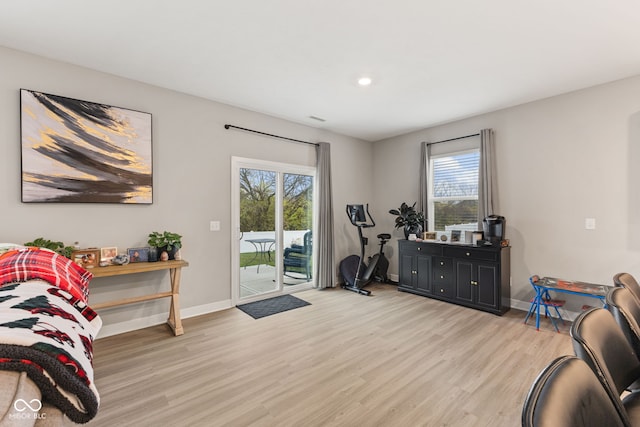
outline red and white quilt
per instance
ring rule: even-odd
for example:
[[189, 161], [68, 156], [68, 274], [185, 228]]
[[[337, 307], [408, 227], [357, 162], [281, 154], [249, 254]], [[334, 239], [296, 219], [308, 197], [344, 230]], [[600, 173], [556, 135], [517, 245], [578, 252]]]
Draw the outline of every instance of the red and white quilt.
[[[85, 423], [95, 417], [99, 406], [99, 395], [94, 383], [92, 359], [93, 355], [92, 347], [93, 341], [101, 327], [101, 318], [85, 303], [91, 274], [84, 274], [84, 270], [70, 261], [59, 260], [49, 251], [40, 251], [32, 249], [11, 257], [15, 265], [5, 263], [10, 252], [0, 257], [0, 370], [24, 371], [39, 387], [45, 400], [58, 407], [74, 422]], [[14, 282], [5, 282], [12, 277]]]

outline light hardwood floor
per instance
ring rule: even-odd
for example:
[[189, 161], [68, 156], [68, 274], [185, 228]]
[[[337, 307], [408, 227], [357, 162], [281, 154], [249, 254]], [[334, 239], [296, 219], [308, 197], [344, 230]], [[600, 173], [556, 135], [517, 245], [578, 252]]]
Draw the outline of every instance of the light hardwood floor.
[[558, 355], [573, 354], [567, 325], [556, 334], [546, 319], [538, 333], [533, 325], [523, 325], [524, 312], [512, 310], [502, 317], [397, 291], [394, 286], [376, 284], [369, 286], [374, 296], [366, 297], [340, 289], [306, 291], [295, 294], [312, 305], [256, 320], [235, 308], [183, 321], [186, 334], [177, 337], [164, 325], [97, 340], [94, 346], [96, 383], [101, 395], [101, 408], [89, 426], [512, 426], [519, 426], [522, 404], [529, 387], [539, 371]]

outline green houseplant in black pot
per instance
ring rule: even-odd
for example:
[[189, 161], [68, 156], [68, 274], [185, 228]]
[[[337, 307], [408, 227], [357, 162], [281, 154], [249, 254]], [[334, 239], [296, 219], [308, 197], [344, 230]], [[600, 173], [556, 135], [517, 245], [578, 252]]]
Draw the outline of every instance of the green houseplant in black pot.
[[417, 212], [415, 208], [416, 203], [410, 206], [403, 202], [399, 209], [393, 209], [389, 210], [389, 213], [396, 216], [395, 223], [395, 228], [403, 228], [405, 237], [407, 240], [410, 234], [415, 234], [416, 236], [420, 236], [423, 230], [425, 219], [423, 212]]
[[169, 232], [165, 231], [161, 233], [154, 231], [148, 235], [148, 243], [151, 248], [156, 248], [156, 255], [155, 260], [150, 252], [149, 260], [151, 261], [160, 259], [163, 260], [162, 252], [166, 252], [167, 256], [164, 260], [169, 259], [175, 259], [176, 252], [182, 247], [181, 240], [182, 236], [176, 233]]

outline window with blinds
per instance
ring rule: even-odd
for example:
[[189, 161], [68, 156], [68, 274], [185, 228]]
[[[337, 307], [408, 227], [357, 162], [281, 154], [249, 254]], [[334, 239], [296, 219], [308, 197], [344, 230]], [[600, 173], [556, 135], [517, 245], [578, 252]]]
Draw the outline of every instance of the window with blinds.
[[478, 178], [480, 153], [478, 149], [461, 152], [449, 153], [444, 155], [432, 156], [430, 160], [430, 167], [429, 210], [429, 227], [431, 231], [460, 230], [476, 230], [478, 222], [477, 218], [478, 208]]

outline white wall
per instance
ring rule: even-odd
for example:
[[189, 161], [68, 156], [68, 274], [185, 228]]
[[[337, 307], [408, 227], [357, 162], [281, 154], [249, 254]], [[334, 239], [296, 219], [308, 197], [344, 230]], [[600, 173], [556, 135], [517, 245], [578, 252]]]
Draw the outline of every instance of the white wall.
[[[372, 148], [370, 143], [222, 104], [9, 49], [0, 47], [2, 74], [0, 81], [0, 168], [2, 219], [0, 226], [0, 241], [22, 243], [39, 237], [71, 243], [78, 240], [82, 247], [116, 246], [122, 250], [131, 247], [145, 246], [148, 233], [152, 231], [173, 231], [183, 235], [183, 256], [191, 265], [182, 272], [181, 302], [183, 315], [188, 316], [228, 307], [231, 296], [230, 212], [231, 157], [236, 156], [307, 165], [315, 165], [315, 149], [311, 145], [297, 144], [235, 130], [225, 130], [223, 124], [228, 123], [302, 140], [331, 142], [337, 253], [337, 261], [350, 252], [353, 241], [342, 232], [348, 223], [343, 204], [355, 200], [370, 200]], [[20, 200], [20, 135], [19, 88], [28, 89], [147, 112], [153, 114], [153, 159], [154, 201], [152, 205], [66, 204], [23, 204]], [[110, 309], [101, 312], [105, 325], [103, 335], [164, 321], [168, 309], [168, 299]], [[158, 284], [164, 273], [131, 276], [129, 283], [122, 283], [122, 278], [99, 279], [92, 282], [90, 302], [144, 293], [167, 286], [166, 280]], [[209, 232], [210, 220], [221, 220], [221, 232]]]
[[[512, 247], [512, 299], [526, 301], [533, 294], [527, 278], [533, 274], [562, 277], [590, 282], [611, 284], [614, 273], [626, 271], [640, 278], [640, 175], [637, 171], [640, 164], [640, 77], [635, 77], [427, 129], [376, 143], [374, 151], [374, 167], [379, 172], [374, 175], [375, 200], [382, 219], [381, 226], [390, 229], [393, 223], [392, 215], [383, 215], [383, 211], [398, 206], [402, 201], [413, 202], [418, 196], [420, 141], [436, 141], [475, 133], [484, 128], [495, 129], [499, 202], [498, 213], [507, 218], [506, 238], [510, 239]], [[596, 218], [596, 230], [585, 230], [585, 218]], [[572, 299], [569, 309], [575, 311], [586, 301]], [[391, 260], [390, 272], [398, 274], [397, 254]]]

